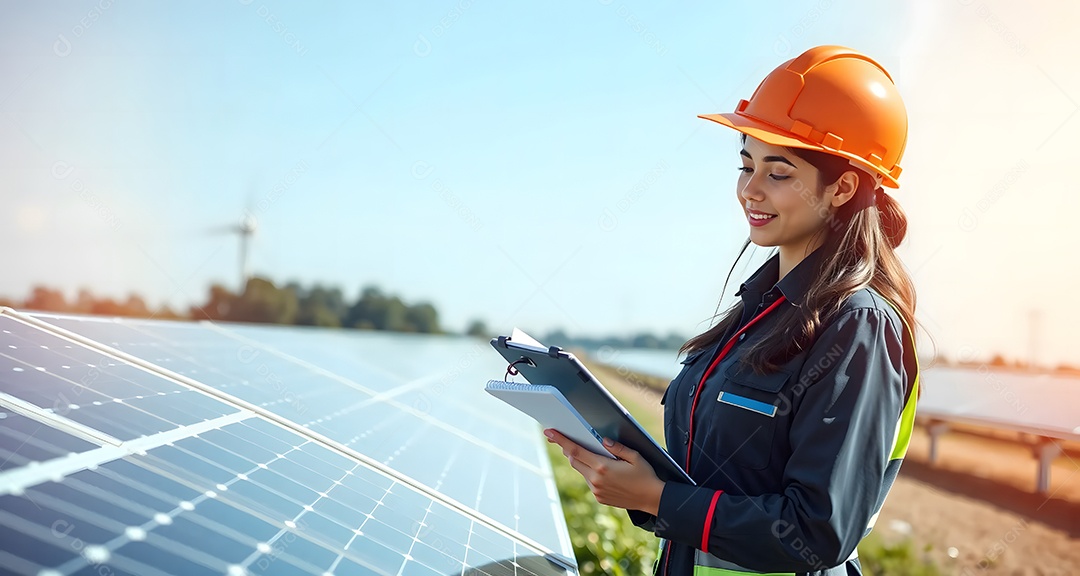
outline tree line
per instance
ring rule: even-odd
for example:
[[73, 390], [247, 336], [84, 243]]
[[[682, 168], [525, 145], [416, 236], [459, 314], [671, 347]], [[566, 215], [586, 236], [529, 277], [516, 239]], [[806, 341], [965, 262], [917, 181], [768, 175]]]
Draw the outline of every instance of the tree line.
[[336, 328], [349, 328], [424, 333], [443, 333], [436, 308], [430, 302], [407, 303], [396, 295], [384, 293], [379, 287], [365, 286], [356, 300], [348, 301], [340, 288], [324, 286], [318, 283], [308, 288], [295, 282], [278, 287], [268, 279], [255, 277], [248, 281], [243, 292], [237, 295], [221, 285], [211, 285], [207, 302], [190, 308], [188, 317], [198, 320], [215, 320], [235, 322], [251, 322]]
[[399, 296], [385, 293], [376, 286], [365, 286], [357, 299], [349, 301], [338, 288], [316, 284], [308, 288], [295, 282], [279, 287], [266, 278], [252, 277], [238, 294], [219, 284], [212, 285], [204, 302], [191, 306], [186, 312], [178, 312], [166, 306], [153, 310], [142, 297], [133, 294], [124, 299], [100, 298], [83, 288], [74, 299], [68, 300], [62, 291], [42, 286], [35, 287], [23, 302], [0, 298], [0, 305], [27, 310], [142, 318], [206, 320], [382, 330], [425, 333], [444, 333], [436, 308], [429, 302], [407, 303]]
[[[74, 299], [68, 299], [61, 290], [36, 285], [24, 301], [0, 298], [0, 305], [22, 310], [126, 317], [183, 320], [209, 320], [424, 333], [450, 333], [441, 325], [437, 308], [430, 302], [410, 303], [373, 285], [363, 286], [358, 297], [350, 301], [340, 288], [315, 283], [309, 287], [293, 281], [280, 287], [265, 277], [251, 277], [239, 294], [220, 284], [211, 284], [205, 301], [178, 312], [166, 306], [153, 310], [141, 296], [132, 293], [125, 299], [98, 297], [85, 289], [79, 291]], [[555, 330], [540, 339], [563, 347], [676, 348], [686, 340], [674, 334], [664, 337], [643, 334], [627, 337], [571, 337], [561, 330]], [[482, 320], [474, 319], [466, 327], [463, 334], [483, 338], [497, 336]]]
[[664, 336], [659, 336], [646, 332], [625, 336], [590, 337], [586, 336], [572, 336], [561, 330], [553, 330], [539, 340], [546, 345], [557, 345], [564, 348], [571, 347], [578, 347], [588, 349], [597, 349], [608, 347], [619, 349], [636, 348], [671, 350], [677, 350], [689, 339], [674, 332]]

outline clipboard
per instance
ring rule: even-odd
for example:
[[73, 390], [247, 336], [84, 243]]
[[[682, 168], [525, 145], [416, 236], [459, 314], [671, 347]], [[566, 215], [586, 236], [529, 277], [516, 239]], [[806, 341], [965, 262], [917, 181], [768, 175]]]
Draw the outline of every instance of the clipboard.
[[603, 438], [581, 415], [569, 402], [559, 390], [553, 386], [528, 384], [495, 380], [490, 380], [485, 388], [488, 393], [511, 405], [540, 423], [544, 429], [552, 428], [593, 453], [613, 459], [617, 459], [602, 444]]
[[491, 339], [490, 344], [509, 363], [507, 375], [520, 374], [532, 384], [546, 384], [557, 389], [595, 431], [603, 437], [611, 438], [637, 451], [652, 467], [661, 480], [678, 482], [695, 486], [696, 483], [644, 429], [584, 365], [573, 355], [556, 346], [544, 348], [531, 339], [526, 343], [515, 342], [505, 335]]

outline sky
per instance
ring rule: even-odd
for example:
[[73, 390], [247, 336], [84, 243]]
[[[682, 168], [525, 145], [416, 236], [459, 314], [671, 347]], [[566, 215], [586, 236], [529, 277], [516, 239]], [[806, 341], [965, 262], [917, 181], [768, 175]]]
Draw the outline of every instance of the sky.
[[0, 243], [7, 248], [0, 296], [24, 299], [35, 284], [120, 298], [132, 292], [178, 309], [204, 302], [211, 282], [239, 288], [238, 238], [213, 231], [236, 223], [250, 210], [259, 223], [249, 258], [253, 272], [276, 281], [337, 286], [352, 300], [366, 284], [436, 306], [447, 329], [460, 330], [476, 317], [501, 334], [516, 326], [536, 334], [560, 327], [573, 334], [697, 333], [771, 252], [759, 247], [738, 263], [725, 293], [724, 282], [749, 231], [735, 195], [737, 134], [696, 115], [732, 111], [775, 66], [816, 44], [841, 44], [869, 54], [888, 68], [907, 104], [910, 124], [898, 198], [909, 216], [909, 235], [898, 251], [917, 285], [920, 352], [977, 361], [997, 353], [1047, 364], [1077, 363], [1077, 237], [1071, 222], [1080, 207], [1072, 171], [1078, 149], [1080, 10], [1073, 2], [978, 0], [896, 2], [703, 2], [672, 5], [627, 1], [501, 3], [478, 1], [395, 3], [242, 1], [138, 4], [105, 0], [96, 2], [0, 2]]

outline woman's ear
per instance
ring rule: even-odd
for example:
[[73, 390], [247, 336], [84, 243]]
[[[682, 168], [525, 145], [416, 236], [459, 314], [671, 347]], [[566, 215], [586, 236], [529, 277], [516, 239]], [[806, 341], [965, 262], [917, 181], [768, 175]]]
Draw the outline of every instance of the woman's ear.
[[831, 205], [838, 208], [848, 202], [855, 194], [859, 185], [859, 175], [853, 171], [846, 171], [832, 184], [826, 188], [826, 192], [832, 192]]

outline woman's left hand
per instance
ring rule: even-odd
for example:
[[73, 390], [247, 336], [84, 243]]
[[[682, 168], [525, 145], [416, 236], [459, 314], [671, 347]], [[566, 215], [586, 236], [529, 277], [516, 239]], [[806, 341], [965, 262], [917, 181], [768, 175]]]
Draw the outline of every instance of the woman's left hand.
[[604, 445], [618, 460], [596, 455], [553, 429], [544, 430], [549, 442], [559, 445], [573, 468], [584, 477], [596, 499], [599, 503], [626, 509], [643, 511], [653, 515], [657, 514], [664, 483], [656, 475], [651, 465], [642, 458], [639, 453], [624, 445], [605, 438]]

